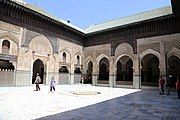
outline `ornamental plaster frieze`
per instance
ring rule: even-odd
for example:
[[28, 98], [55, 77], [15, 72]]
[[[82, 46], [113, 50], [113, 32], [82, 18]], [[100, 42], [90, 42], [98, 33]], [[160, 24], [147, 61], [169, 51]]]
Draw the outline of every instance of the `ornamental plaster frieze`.
[[176, 48], [177, 47], [172, 47], [171, 49], [167, 54], [167, 58], [169, 58], [174, 55], [175, 56], [177, 56], [180, 60], [180, 49]]
[[140, 61], [144, 56], [145, 56], [149, 54], [152, 54], [158, 57], [159, 60], [160, 58], [160, 53], [157, 52], [151, 49], [148, 49], [139, 54]]
[[[158, 42], [154, 42], [156, 43], [151, 43], [143, 44], [138, 46], [138, 50], [137, 50], [139, 54], [140, 54], [149, 49], [150, 49], [159, 53], [160, 53], [160, 43]], [[162, 46], [161, 45], [161, 47], [162, 47]]]
[[18, 47], [19, 43], [19, 39], [13, 35], [9, 32], [2, 32], [4, 33], [0, 33], [0, 39], [2, 39], [12, 41], [16, 43]]
[[172, 51], [176, 51], [180, 49], [180, 40], [178, 37], [176, 40], [166, 41], [165, 44], [165, 53], [169, 53], [167, 52], [174, 50]]

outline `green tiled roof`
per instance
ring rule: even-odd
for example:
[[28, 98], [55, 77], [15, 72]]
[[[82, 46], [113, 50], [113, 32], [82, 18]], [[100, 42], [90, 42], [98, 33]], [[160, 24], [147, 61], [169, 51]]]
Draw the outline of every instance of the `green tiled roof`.
[[41, 14], [50, 18], [64, 24], [74, 29], [83, 33], [84, 33], [86, 32], [82, 29], [70, 23], [68, 23], [68, 22], [53, 16], [47, 12], [35, 5], [32, 5], [24, 2], [20, 2], [15, 0], [10, 0], [17, 3], [18, 4], [30, 9]]
[[23, 2], [19, 2], [15, 0], [10, 0], [15, 2], [17, 2], [16, 3], [32, 10], [50, 18], [68, 26], [76, 30], [86, 34], [95, 32], [104, 30], [121, 26], [129, 24], [146, 20], [159, 17], [168, 15], [172, 14], [172, 7], [170, 6], [163, 7], [158, 9], [152, 10], [145, 12], [137, 14], [130, 16], [125, 17], [117, 19], [102, 23], [93, 25], [88, 28], [85, 30], [82, 29], [76, 26], [61, 19], [55, 17], [50, 14], [42, 9], [35, 5], [33, 5]]
[[90, 26], [90, 27], [85, 30], [86, 33], [91, 33], [104, 30], [111, 28], [112, 28], [125, 25], [137, 22], [146, 20], [159, 17], [167, 15], [172, 14], [172, 7], [170, 6], [166, 6], [168, 7], [164, 7], [162, 8], [156, 9], [149, 11], [138, 14], [137, 14], [130, 16], [125, 17], [117, 19], [102, 23]]

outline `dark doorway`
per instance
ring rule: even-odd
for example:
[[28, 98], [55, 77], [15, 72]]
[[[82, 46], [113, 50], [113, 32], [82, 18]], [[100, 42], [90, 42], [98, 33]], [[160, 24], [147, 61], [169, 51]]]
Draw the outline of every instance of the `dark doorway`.
[[118, 60], [117, 65], [117, 74], [116, 81], [123, 81], [123, 77], [122, 66], [121, 62]]
[[92, 84], [92, 76], [93, 68], [93, 64], [91, 60], [88, 64], [88, 70], [86, 71], [87, 73], [86, 72], [87, 76], [86, 74], [87, 78], [87, 82], [88, 84]]
[[125, 76], [125, 81], [133, 81], [133, 63], [131, 59], [129, 59], [126, 64], [126, 68], [125, 66], [126, 70], [126, 74], [125, 72], [126, 75]]
[[99, 79], [97, 80], [108, 81], [109, 81], [109, 62], [107, 58], [102, 58], [99, 63]]
[[44, 66], [43, 62], [39, 59], [38, 59], [34, 62], [33, 67], [33, 71], [32, 84], [34, 84], [36, 77], [36, 75], [38, 72], [41, 78], [41, 83], [39, 84], [43, 84], [44, 80], [43, 82], [44, 76]]
[[133, 63], [131, 58], [127, 56], [124, 56], [120, 58], [117, 63], [117, 71], [116, 80], [116, 84], [127, 85], [132, 85], [133, 83]]
[[141, 71], [141, 82], [143, 86], [158, 86], [158, 82], [160, 74], [159, 65], [159, 61], [158, 57], [152, 54], [147, 54], [149, 55], [144, 56], [142, 60], [141, 61], [142, 68]]
[[102, 63], [100, 66], [99, 79], [100, 80], [108, 80], [109, 78], [108, 74], [110, 74], [108, 72], [110, 71], [107, 71], [107, 67], [106, 64]]
[[180, 59], [179, 58], [175, 56], [171, 56], [168, 60], [168, 71], [169, 75], [173, 75], [172, 76], [170, 83], [171, 87], [174, 87], [175, 89], [175, 84], [178, 76], [179, 78], [180, 76], [179, 77], [180, 73]]

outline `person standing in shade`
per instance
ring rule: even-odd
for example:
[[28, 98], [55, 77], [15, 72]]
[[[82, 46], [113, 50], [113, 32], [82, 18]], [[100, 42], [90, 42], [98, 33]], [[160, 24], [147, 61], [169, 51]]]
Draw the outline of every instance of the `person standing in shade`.
[[162, 95], [164, 94], [164, 85], [165, 81], [162, 76], [160, 76], [159, 83], [159, 94]]
[[180, 81], [177, 77], [176, 88], [178, 96], [178, 99], [180, 99]]
[[52, 76], [50, 82], [50, 91], [51, 93], [53, 89], [55, 91], [56, 80], [55, 82], [54, 77], [55, 76]]
[[166, 87], [167, 91], [166, 95], [170, 95], [170, 84], [172, 76], [173, 75], [169, 75], [169, 76], [166, 81]]
[[41, 81], [41, 79], [39, 75], [39, 73], [36, 74], [36, 79], [34, 83], [35, 85], [36, 83], [36, 91], [40, 91], [40, 86], [39, 85]]

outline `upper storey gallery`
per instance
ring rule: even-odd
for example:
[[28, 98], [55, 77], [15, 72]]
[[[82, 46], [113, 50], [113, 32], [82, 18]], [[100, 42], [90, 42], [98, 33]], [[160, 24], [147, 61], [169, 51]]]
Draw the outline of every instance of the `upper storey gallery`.
[[[88, 28], [84, 30], [66, 21], [57, 18], [48, 13], [37, 6], [26, 3], [21, 0], [0, 0], [0, 20], [8, 22], [19, 26], [26, 27], [33, 26], [38, 28], [47, 29], [55, 34], [60, 34], [68, 36], [79, 41], [83, 46], [88, 46], [99, 43], [93, 41], [97, 39], [101, 39], [101, 36], [105, 37], [107, 42], [111, 39], [121, 36], [122, 37], [131, 36], [136, 38], [141, 37], [152, 36], [152, 35], [165, 33], [167, 34], [179, 32], [179, 12], [179, 0], [171, 0], [172, 6], [163, 7], [161, 8], [145, 12], [129, 16], [113, 20], [98, 24], [93, 25]], [[102, 42], [106, 42], [103, 39]], [[102, 44], [101, 42], [98, 44]]]

